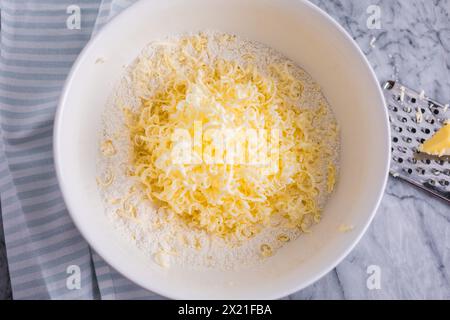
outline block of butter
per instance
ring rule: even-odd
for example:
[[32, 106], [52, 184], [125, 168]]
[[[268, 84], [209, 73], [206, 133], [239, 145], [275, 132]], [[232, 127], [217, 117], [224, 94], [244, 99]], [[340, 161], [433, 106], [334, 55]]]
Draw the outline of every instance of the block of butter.
[[446, 156], [450, 155], [450, 122], [448, 119], [444, 126], [431, 137], [431, 138], [426, 141], [419, 147], [419, 151], [431, 155], [440, 156]]

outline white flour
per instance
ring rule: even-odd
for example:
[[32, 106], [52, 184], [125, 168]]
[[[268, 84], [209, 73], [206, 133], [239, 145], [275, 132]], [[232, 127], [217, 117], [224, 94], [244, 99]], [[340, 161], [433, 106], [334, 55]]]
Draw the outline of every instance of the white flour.
[[[220, 238], [211, 236], [203, 231], [190, 229], [175, 219], [170, 219], [172, 223], [167, 223], [164, 217], [168, 217], [170, 213], [159, 210], [147, 200], [142, 200], [143, 196], [133, 179], [126, 175], [129, 159], [130, 142], [122, 109], [125, 105], [133, 110], [139, 107], [140, 101], [139, 97], [145, 97], [151, 94], [151, 86], [143, 86], [132, 80], [138, 66], [141, 70], [146, 60], [152, 57], [155, 47], [164, 43], [171, 43], [171, 38], [150, 44], [134, 64], [127, 69], [126, 74], [110, 99], [105, 109], [103, 121], [103, 131], [100, 143], [103, 152], [99, 152], [98, 169], [100, 181], [108, 185], [100, 187], [105, 206], [105, 212], [117, 229], [129, 240], [133, 242], [146, 254], [162, 267], [169, 267], [174, 264], [197, 269], [214, 267], [228, 269], [247, 268], [266, 258], [261, 251], [261, 246], [269, 245], [273, 253], [287, 241], [296, 239], [301, 233], [299, 229], [289, 229], [274, 222], [272, 227], [266, 228], [254, 237], [244, 242], [232, 246]], [[262, 72], [273, 62], [289, 61], [272, 49], [261, 44], [238, 38], [234, 41], [221, 44], [216, 41], [210, 41], [210, 52], [215, 56], [240, 62], [250, 54], [257, 58], [253, 62]], [[303, 81], [304, 89], [299, 105], [303, 108], [317, 108], [320, 104], [329, 106], [320, 90], [307, 73], [296, 67], [295, 76]], [[122, 217], [121, 212], [123, 204], [119, 200], [129, 197], [125, 203], [133, 205], [136, 209], [136, 218]], [[327, 197], [325, 182], [320, 185], [319, 207], [323, 208]], [[335, 151], [331, 161], [336, 164], [338, 160], [338, 141], [327, 141]], [[324, 126], [335, 121], [331, 112], [329, 117], [322, 119], [315, 125]], [[212, 39], [217, 33], [207, 32]]]

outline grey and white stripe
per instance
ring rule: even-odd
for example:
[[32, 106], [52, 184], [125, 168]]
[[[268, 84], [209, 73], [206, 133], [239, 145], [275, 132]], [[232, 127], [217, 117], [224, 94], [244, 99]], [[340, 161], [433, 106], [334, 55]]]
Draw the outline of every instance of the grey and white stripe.
[[[17, 299], [38, 299], [151, 298], [156, 296], [138, 287], [115, 272], [97, 255], [91, 251], [74, 226], [66, 210], [56, 179], [52, 154], [52, 141], [53, 119], [62, 86], [72, 64], [83, 47], [90, 38], [93, 30], [97, 31], [114, 15], [128, 5], [132, 1], [98, 0], [0, 0], [1, 15], [0, 62], [0, 182], [1, 205], [13, 297]], [[66, 270], [69, 265], [78, 265], [82, 272], [81, 290], [68, 290], [66, 286], [67, 275]], [[71, 5], [77, 5], [81, 8], [82, 18], [80, 31], [66, 28], [67, 7]]]

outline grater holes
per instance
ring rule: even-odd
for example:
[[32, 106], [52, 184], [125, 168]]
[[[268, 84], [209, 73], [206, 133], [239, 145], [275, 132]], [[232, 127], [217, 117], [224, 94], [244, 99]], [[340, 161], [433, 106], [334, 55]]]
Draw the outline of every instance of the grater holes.
[[448, 187], [450, 184], [450, 182], [447, 180], [441, 179], [439, 182], [439, 184], [445, 187]]
[[396, 82], [392, 80], [390, 80], [386, 82], [384, 86], [384, 89], [387, 90], [392, 90], [394, 87]]
[[406, 147], [399, 146], [398, 145], [397, 150], [402, 153], [406, 153], [407, 149]]
[[436, 176], [438, 176], [442, 173], [437, 169], [433, 168], [431, 171], [432, 174]]
[[412, 139], [410, 137], [404, 136], [403, 135], [402, 140], [407, 143], [411, 143], [412, 141]]
[[416, 131], [416, 128], [412, 127], [409, 127], [406, 129], [412, 133], [416, 133], [417, 129]]
[[450, 190], [450, 158], [429, 157], [418, 151], [420, 145], [424, 143], [439, 128], [436, 128], [448, 118], [449, 113], [445, 114], [442, 107], [423, 97], [422, 92], [419, 99], [418, 93], [409, 94], [409, 90], [394, 81], [389, 81], [384, 84], [385, 96], [388, 100], [387, 107], [392, 135], [391, 140], [391, 148], [392, 172], [397, 173], [406, 180], [422, 184], [425, 189], [429, 189], [439, 192], [442, 190]]
[[412, 112], [412, 108], [408, 106], [404, 106], [406, 107], [403, 107], [403, 111], [407, 113], [411, 113]]
[[435, 121], [431, 116], [430, 118], [429, 116], [425, 118], [425, 121], [430, 124], [432, 125], [436, 122]]
[[422, 167], [417, 167], [416, 170], [418, 174], [423, 175], [425, 174], [425, 169], [421, 168]]
[[398, 108], [394, 105], [388, 105], [389, 110], [394, 111], [392, 112], [397, 112], [398, 110]]
[[399, 163], [403, 163], [403, 161], [404, 161], [402, 157], [399, 157], [395, 156], [394, 155], [393, 160]]

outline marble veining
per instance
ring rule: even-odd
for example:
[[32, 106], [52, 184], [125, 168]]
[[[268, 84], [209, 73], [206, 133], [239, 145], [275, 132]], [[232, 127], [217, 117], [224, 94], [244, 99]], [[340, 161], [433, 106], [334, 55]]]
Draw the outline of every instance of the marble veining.
[[[450, 299], [450, 207], [443, 202], [403, 182], [389, 177], [387, 188], [376, 217], [365, 235], [357, 246], [338, 267], [313, 285], [288, 297], [292, 299], [431, 299]], [[402, 0], [393, 1], [389, 0], [313, 0], [311, 1], [326, 11], [342, 25], [355, 39], [371, 63], [381, 83], [389, 79], [399, 80], [406, 85], [419, 91], [423, 88], [427, 95], [445, 104], [450, 102], [450, 1]], [[368, 277], [367, 268], [372, 265], [379, 266], [381, 273], [380, 289], [369, 290], [366, 283]], [[370, 15], [366, 10], [371, 5], [377, 5], [381, 10], [381, 29], [369, 29], [366, 22]], [[377, 40], [371, 44], [373, 37]]]
[[[403, 182], [390, 178], [382, 201], [376, 217], [365, 235], [357, 246], [339, 266], [313, 285], [286, 298], [293, 299], [450, 299], [450, 206]], [[317, 5], [334, 17], [355, 39], [373, 66], [380, 82], [390, 79], [399, 80], [406, 85], [419, 91], [423, 88], [428, 96], [445, 104], [450, 102], [450, 0], [311, 0]], [[5, 252], [2, 231], [0, 231], [0, 299], [11, 297], [5, 259]], [[381, 29], [369, 29], [366, 22], [370, 15], [366, 9], [371, 5], [377, 5], [381, 10]], [[367, 271], [370, 266], [377, 266], [381, 272], [380, 289], [368, 290], [367, 281], [369, 275]]]

